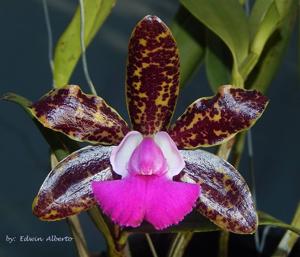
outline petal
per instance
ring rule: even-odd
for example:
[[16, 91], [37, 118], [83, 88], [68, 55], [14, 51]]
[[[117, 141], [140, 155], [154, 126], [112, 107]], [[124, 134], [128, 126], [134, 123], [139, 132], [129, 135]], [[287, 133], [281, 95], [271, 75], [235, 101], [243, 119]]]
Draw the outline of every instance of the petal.
[[128, 170], [131, 174], [142, 175], [156, 175], [160, 176], [166, 174], [168, 171], [168, 165], [163, 153], [159, 146], [157, 145], [152, 137], [145, 137], [142, 141], [136, 148], [133, 153], [129, 161], [128, 166]]
[[49, 174], [42, 185], [36, 198], [33, 203], [33, 214], [43, 220], [48, 220], [48, 221], [61, 219], [88, 209], [93, 206], [95, 202], [91, 188], [91, 182], [94, 180], [107, 180], [112, 179], [112, 173], [110, 168], [109, 157], [112, 147], [97, 146], [93, 147], [88, 146], [73, 153], [60, 162]]
[[224, 230], [227, 230], [235, 233], [246, 234], [255, 232], [257, 225], [257, 215], [249, 188], [244, 180], [234, 167], [227, 162], [217, 156], [205, 151], [199, 150], [182, 150], [181, 152], [186, 163], [186, 167], [182, 173], [180, 180], [186, 182], [195, 182], [201, 185], [201, 193], [198, 205], [198, 211]]
[[161, 130], [165, 130], [168, 126], [174, 109], [179, 91], [179, 60], [178, 51], [175, 40], [172, 35], [168, 27], [156, 16], [147, 16], [137, 24], [132, 34], [129, 44], [126, 87], [127, 101], [129, 113], [133, 125], [133, 129], [139, 131], [145, 135], [153, 134]]
[[185, 166], [185, 163], [183, 158], [176, 145], [170, 136], [165, 132], [158, 132], [154, 137], [155, 142], [156, 142], [162, 151], [165, 158], [166, 158], [168, 166], [168, 171], [167, 175], [170, 179], [171, 178], [177, 175], [182, 171]]
[[136, 227], [140, 225], [144, 218], [145, 210], [145, 201], [146, 183], [142, 180], [135, 176], [130, 176], [119, 180], [99, 182], [95, 180], [92, 184], [92, 187], [94, 195], [103, 212], [110, 217], [112, 221], [122, 226], [127, 226]]
[[128, 171], [127, 166], [132, 155], [132, 154], [136, 148], [141, 142], [143, 140], [143, 136], [138, 132], [136, 131], [132, 131], [127, 134], [119, 145], [113, 149], [110, 159], [111, 164], [114, 171], [115, 172], [123, 177], [125, 177], [128, 173]]
[[43, 97], [37, 102], [32, 105], [32, 111], [35, 116], [44, 126], [53, 130], [61, 132], [73, 139], [79, 141], [86, 141], [92, 143], [115, 144], [120, 142], [129, 129], [126, 123], [115, 110], [105, 103], [103, 99], [97, 96], [89, 95], [83, 93], [78, 86], [70, 85], [60, 89], [55, 89], [51, 91]]
[[148, 221], [157, 229], [162, 229], [179, 222], [191, 211], [200, 193], [200, 187], [197, 185], [171, 181], [162, 176], [129, 176], [121, 180], [114, 181], [94, 182], [92, 186], [95, 197], [102, 209], [113, 221], [122, 226], [128, 226], [135, 227], [139, 226], [144, 219]]
[[182, 221], [185, 216], [192, 211], [200, 194], [200, 186], [196, 184], [191, 184], [187, 183], [177, 182], [170, 180], [165, 177], [156, 177], [149, 181], [148, 184], [146, 202], [147, 210], [146, 208], [145, 219], [154, 226], [157, 230], [163, 229], [172, 225], [177, 224]]
[[235, 134], [252, 126], [261, 115], [265, 109], [268, 102], [267, 98], [257, 91], [253, 90], [248, 90], [237, 88], [228, 85], [220, 87], [218, 94], [212, 97], [204, 98], [199, 99], [189, 106], [184, 113], [168, 131], [170, 135], [176, 143], [179, 148], [192, 149], [202, 146], [210, 146], [223, 143], [225, 141], [233, 137]]

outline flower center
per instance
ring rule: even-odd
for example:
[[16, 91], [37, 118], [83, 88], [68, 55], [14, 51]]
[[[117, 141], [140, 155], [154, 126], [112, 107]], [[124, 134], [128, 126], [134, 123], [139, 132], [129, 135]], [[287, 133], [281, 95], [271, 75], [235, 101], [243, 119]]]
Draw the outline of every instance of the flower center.
[[130, 158], [128, 165], [128, 169], [129, 173], [133, 174], [142, 175], [159, 175], [159, 176], [164, 174], [168, 172], [168, 167], [166, 159], [162, 151], [158, 145], [157, 145], [152, 137], [145, 137], [142, 141], [136, 148], [133, 152]]

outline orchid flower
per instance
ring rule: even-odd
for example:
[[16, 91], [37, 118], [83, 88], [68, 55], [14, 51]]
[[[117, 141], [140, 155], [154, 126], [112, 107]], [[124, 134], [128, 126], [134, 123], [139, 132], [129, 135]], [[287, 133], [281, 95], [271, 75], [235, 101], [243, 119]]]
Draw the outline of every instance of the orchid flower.
[[199, 99], [192, 103], [173, 125], [169, 125], [179, 93], [179, 56], [176, 43], [169, 29], [157, 16], [147, 16], [137, 24], [130, 38], [127, 68], [126, 89], [127, 105], [131, 121], [130, 128], [121, 116], [100, 97], [83, 93], [78, 86], [70, 85], [51, 91], [31, 106], [31, 110], [36, 119], [47, 128], [63, 133], [74, 140], [88, 142], [96, 145], [83, 148], [73, 153], [63, 160], [49, 173], [33, 203], [33, 213], [43, 220], [58, 220], [88, 209], [97, 204], [111, 220], [121, 226], [137, 227], [146, 220], [159, 230], [178, 223], [195, 208], [199, 212], [223, 229], [237, 233], [253, 233], [257, 226], [257, 216], [249, 189], [241, 175], [229, 163], [215, 155], [197, 148], [220, 144], [231, 138], [237, 133], [252, 126], [264, 111], [268, 101], [261, 93], [234, 87], [229, 85], [220, 87], [219, 91], [215, 96]]

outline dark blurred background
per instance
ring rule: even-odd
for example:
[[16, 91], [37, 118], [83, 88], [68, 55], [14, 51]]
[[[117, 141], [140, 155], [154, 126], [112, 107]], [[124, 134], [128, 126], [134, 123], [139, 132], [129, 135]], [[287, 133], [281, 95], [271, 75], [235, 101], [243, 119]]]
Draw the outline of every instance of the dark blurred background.
[[[31, 203], [45, 177], [49, 170], [49, 150], [46, 143], [26, 114], [16, 105], [1, 101], [0, 106], [1, 163], [0, 210], [0, 256], [12, 257], [63, 256], [74, 256], [75, 252], [72, 243], [26, 243], [18, 242], [11, 244], [6, 243], [6, 236], [46, 236], [51, 235], [66, 236], [69, 232], [65, 221], [49, 223], [40, 221], [31, 214]], [[300, 196], [299, 180], [300, 176], [299, 162], [300, 128], [299, 110], [300, 98], [300, 88], [297, 71], [297, 41], [295, 31], [282, 64], [268, 92], [271, 101], [266, 112], [252, 130], [253, 137], [258, 208], [269, 213], [286, 222], [290, 222]], [[2, 0], [0, 4], [1, 52], [0, 65], [0, 95], [9, 91], [15, 92], [32, 100], [36, 100], [51, 88], [52, 80], [48, 62], [47, 43], [47, 36], [42, 5], [42, 0], [19, 1], [15, 0]], [[169, 25], [178, 7], [178, 0], [153, 1], [149, 0], [118, 0], [114, 9], [88, 50], [87, 55], [90, 74], [98, 92], [105, 99], [127, 119], [124, 94], [125, 67], [128, 39], [135, 24], [146, 14], [156, 14]], [[70, 20], [77, 4], [76, 0], [48, 0], [51, 22], [55, 42]], [[186, 106], [199, 97], [212, 94], [207, 82], [202, 66], [181, 93], [177, 108], [177, 115], [183, 112]], [[97, 232], [85, 214], [80, 214], [90, 247], [94, 251], [104, 250], [104, 242], [100, 237], [96, 237]], [[80, 84], [87, 92], [88, 88], [83, 75], [81, 63], [79, 63], [71, 80], [72, 84]], [[245, 154], [240, 171], [245, 177], [249, 179], [247, 159]]]

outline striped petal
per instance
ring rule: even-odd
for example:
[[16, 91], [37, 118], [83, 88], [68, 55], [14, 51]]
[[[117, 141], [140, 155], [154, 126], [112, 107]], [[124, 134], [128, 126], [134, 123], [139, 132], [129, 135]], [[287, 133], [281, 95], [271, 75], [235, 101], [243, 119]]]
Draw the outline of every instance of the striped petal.
[[225, 230], [241, 234], [247, 234], [255, 232], [257, 225], [257, 216], [251, 194], [246, 183], [239, 173], [227, 162], [217, 156], [202, 150], [180, 150], [181, 153], [185, 161], [186, 166], [182, 173], [180, 180], [184, 182], [197, 183], [201, 185], [201, 194], [199, 199], [197, 208], [200, 213], [205, 216], [218, 226]]
[[90, 208], [96, 203], [92, 192], [91, 184], [93, 180], [103, 181], [112, 179], [113, 175], [110, 166], [109, 157], [113, 147], [103, 146], [98, 146], [90, 147], [90, 146], [73, 153], [59, 163], [49, 174], [42, 185], [37, 196], [34, 200], [33, 205], [33, 213], [41, 219], [49, 221], [61, 219], [73, 215]]
[[161, 130], [165, 130], [168, 126], [173, 112], [179, 91], [179, 58], [176, 43], [168, 27], [156, 16], [147, 16], [138, 23], [133, 32], [130, 41], [129, 46], [127, 70], [126, 89], [127, 101], [129, 113], [134, 130], [138, 131], [145, 135], [153, 134]]
[[251, 127], [262, 114], [268, 103], [268, 99], [259, 92], [254, 90], [247, 90], [226, 85], [221, 87], [220, 88], [218, 93], [213, 97], [201, 98], [192, 103], [183, 114], [170, 129], [168, 132], [179, 148], [190, 149], [220, 144], [231, 138], [237, 133]]
[[55, 89], [51, 91], [31, 106], [33, 115], [46, 127], [65, 134], [71, 138], [78, 141], [86, 141], [91, 143], [114, 144], [118, 144], [129, 130], [129, 129], [126, 123], [114, 109], [108, 105], [106, 103], [103, 99], [97, 96], [89, 95], [83, 93], [78, 86], [70, 85], [60, 89]]

